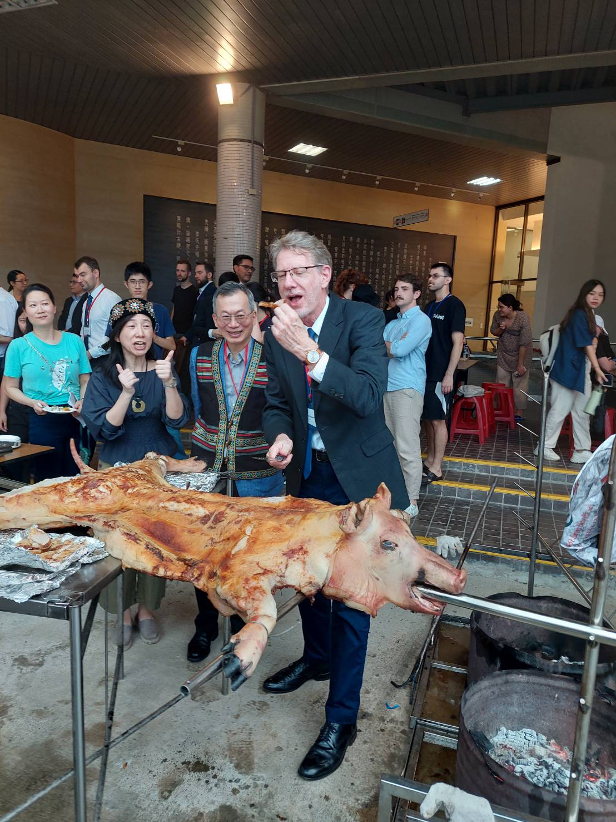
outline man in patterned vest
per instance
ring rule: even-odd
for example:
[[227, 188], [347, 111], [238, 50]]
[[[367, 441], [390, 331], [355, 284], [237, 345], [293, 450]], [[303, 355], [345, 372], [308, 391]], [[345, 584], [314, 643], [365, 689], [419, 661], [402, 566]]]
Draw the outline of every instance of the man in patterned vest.
[[[195, 425], [192, 435], [192, 455], [204, 460], [212, 470], [232, 472], [238, 496], [276, 496], [285, 494], [281, 472], [269, 466], [264, 457], [269, 448], [262, 429], [262, 418], [267, 380], [267, 371], [262, 345], [251, 336], [256, 319], [256, 307], [253, 295], [244, 285], [236, 282], [228, 282], [218, 288], [213, 297], [213, 320], [221, 335], [220, 339], [207, 341], [192, 351], [190, 366]], [[187, 657], [189, 661], [200, 662], [209, 654], [211, 642], [218, 636], [218, 614], [205, 593], [195, 589], [199, 610], [195, 620], [196, 632], [188, 644]], [[232, 628], [237, 632], [243, 623], [233, 624], [240, 617], [232, 617]]]

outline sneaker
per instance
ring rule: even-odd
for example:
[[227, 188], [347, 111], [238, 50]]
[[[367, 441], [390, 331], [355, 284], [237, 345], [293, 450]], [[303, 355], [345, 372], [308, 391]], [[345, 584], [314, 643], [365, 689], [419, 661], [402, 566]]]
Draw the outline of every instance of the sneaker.
[[418, 505], [415, 503], [410, 503], [410, 505], [405, 509], [405, 513], [406, 513], [412, 518], [417, 517], [419, 512], [418, 509]]
[[[560, 457], [553, 449], [545, 447], [544, 450], [544, 459], [551, 461], [556, 461], [560, 460]], [[538, 456], [539, 451], [537, 446], [534, 451], [534, 456]]]
[[585, 450], [575, 450], [570, 460], [571, 463], [582, 464], [586, 463], [590, 459], [592, 455], [591, 451]]

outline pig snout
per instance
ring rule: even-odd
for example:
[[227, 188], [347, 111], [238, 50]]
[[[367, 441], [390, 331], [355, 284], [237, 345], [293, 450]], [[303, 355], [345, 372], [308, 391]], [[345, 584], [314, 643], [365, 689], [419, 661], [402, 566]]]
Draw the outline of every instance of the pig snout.
[[458, 570], [445, 560], [437, 555], [430, 552], [426, 551], [428, 555], [422, 564], [415, 584], [427, 584], [447, 592], [457, 594], [462, 592], [466, 584], [467, 574], [465, 570]]

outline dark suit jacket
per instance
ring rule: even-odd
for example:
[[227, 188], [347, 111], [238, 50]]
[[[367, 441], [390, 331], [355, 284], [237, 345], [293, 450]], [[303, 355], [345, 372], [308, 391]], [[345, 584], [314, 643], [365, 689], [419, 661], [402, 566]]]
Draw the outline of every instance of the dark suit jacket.
[[58, 330], [65, 330], [79, 335], [81, 330], [82, 318], [82, 312], [84, 303], [87, 298], [87, 293], [84, 293], [77, 303], [73, 312], [72, 319], [71, 328], [66, 328], [66, 322], [73, 299], [70, 295], [65, 301], [62, 311], [58, 320]]
[[[369, 305], [341, 299], [332, 293], [318, 341], [319, 348], [330, 355], [323, 382], [312, 381], [313, 399], [317, 426], [337, 477], [349, 499], [355, 502], [374, 494], [380, 482], [385, 482], [392, 494], [392, 507], [406, 509], [409, 501], [393, 438], [385, 423], [383, 407], [383, 395], [387, 387], [388, 359], [383, 337], [384, 319], [383, 312]], [[263, 424], [267, 440], [271, 444], [279, 434], [286, 433], [293, 441], [293, 459], [286, 470], [287, 488], [290, 494], [297, 495], [301, 482], [308, 433], [306, 380], [304, 363], [283, 348], [269, 332], [265, 337], [268, 378]]]
[[216, 288], [211, 280], [205, 287], [199, 296], [195, 307], [195, 311], [193, 319], [193, 324], [187, 333], [186, 336], [191, 345], [198, 345], [209, 340], [208, 332], [216, 326], [212, 318], [213, 310], [213, 298]]

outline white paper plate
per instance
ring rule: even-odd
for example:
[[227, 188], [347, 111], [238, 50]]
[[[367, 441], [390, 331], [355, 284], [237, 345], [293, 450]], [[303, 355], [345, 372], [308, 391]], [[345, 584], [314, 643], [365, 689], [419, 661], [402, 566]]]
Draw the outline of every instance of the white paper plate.
[[75, 410], [67, 406], [50, 406], [46, 405], [44, 410], [48, 413], [61, 414], [72, 414]]

